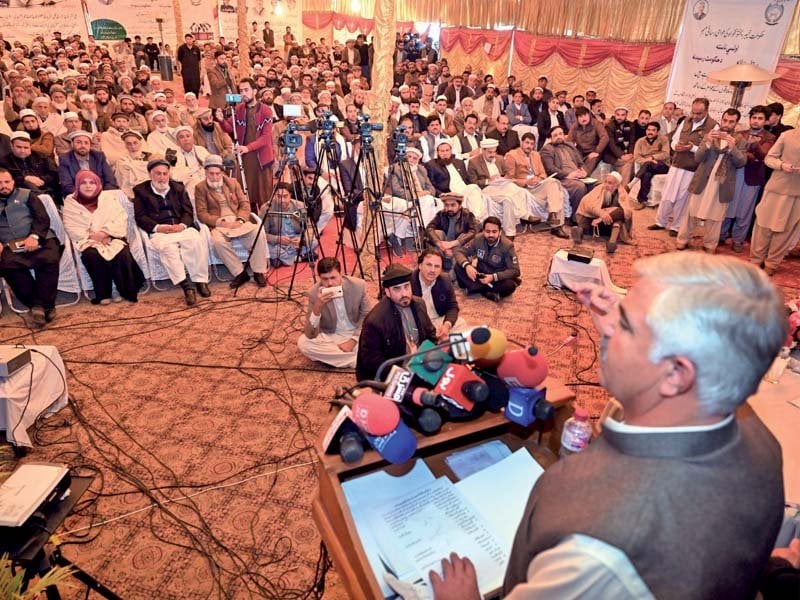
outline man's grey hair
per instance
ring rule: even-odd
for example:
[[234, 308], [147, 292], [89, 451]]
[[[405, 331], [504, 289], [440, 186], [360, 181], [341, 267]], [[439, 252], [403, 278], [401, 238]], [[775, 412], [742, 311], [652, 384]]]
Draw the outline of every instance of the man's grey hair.
[[693, 253], [666, 253], [639, 261], [633, 266], [639, 275], [664, 288], [654, 299], [646, 319], [654, 337], [649, 358], [653, 363], [671, 356], [685, 356], [694, 364], [696, 371], [697, 397], [704, 414], [729, 414], [757, 390], [760, 381], [782, 346], [786, 335], [787, 321], [782, 296], [760, 269], [739, 259]]

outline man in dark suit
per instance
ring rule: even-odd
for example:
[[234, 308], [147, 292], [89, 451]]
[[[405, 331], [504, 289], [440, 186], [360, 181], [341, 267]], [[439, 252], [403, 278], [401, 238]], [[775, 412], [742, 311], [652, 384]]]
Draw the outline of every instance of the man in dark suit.
[[11, 172], [16, 187], [29, 189], [39, 194], [48, 194], [56, 202], [60, 202], [61, 196], [57, 168], [52, 158], [44, 156], [32, 150], [30, 135], [26, 132], [19, 131], [12, 133], [12, 137], [10, 153], [0, 158], [0, 164]]
[[424, 340], [436, 341], [436, 331], [427, 313], [424, 301], [413, 296], [411, 286], [412, 270], [405, 265], [395, 263], [387, 266], [383, 274], [382, 284], [385, 295], [373, 308], [364, 321], [359, 339], [356, 369], [356, 376], [358, 380], [376, 379], [378, 367], [386, 360], [416, 351]]
[[265, 46], [269, 49], [274, 48], [275, 44], [274, 30], [271, 29], [269, 22], [264, 22], [264, 28], [262, 31], [262, 36]]
[[486, 133], [486, 137], [497, 140], [498, 142], [497, 154], [503, 156], [509, 151], [514, 149], [520, 147], [520, 141], [517, 132], [510, 128], [510, 122], [507, 115], [501, 114], [496, 118], [495, 128]]
[[443, 273], [444, 256], [441, 251], [435, 248], [428, 247], [419, 254], [417, 269], [413, 272], [411, 281], [412, 291], [415, 296], [423, 299], [430, 319], [436, 329], [436, 336], [439, 341], [446, 341], [451, 331], [465, 328], [466, 322], [459, 315], [459, 306], [449, 274]]
[[566, 133], [568, 130], [563, 112], [557, 109], [559, 104], [557, 99], [551, 97], [547, 104], [547, 109], [541, 112], [537, 119], [538, 141], [537, 150], [541, 150], [549, 136], [552, 128], [557, 126], [562, 128]]
[[150, 238], [150, 243], [158, 252], [161, 262], [174, 285], [179, 285], [184, 293], [186, 304], [191, 307], [197, 303], [196, 293], [206, 298], [211, 295], [208, 285], [208, 246], [195, 225], [192, 204], [183, 185], [170, 179], [170, 164], [162, 158], [148, 162], [148, 171], [150, 179], [134, 186], [134, 211], [136, 223]]
[[100, 177], [103, 185], [103, 190], [114, 190], [118, 189], [117, 181], [105, 156], [102, 152], [91, 150], [92, 134], [83, 130], [79, 130], [72, 133], [70, 137], [73, 149], [59, 157], [59, 178], [63, 197], [73, 193], [76, 173], [83, 168], [90, 170]]

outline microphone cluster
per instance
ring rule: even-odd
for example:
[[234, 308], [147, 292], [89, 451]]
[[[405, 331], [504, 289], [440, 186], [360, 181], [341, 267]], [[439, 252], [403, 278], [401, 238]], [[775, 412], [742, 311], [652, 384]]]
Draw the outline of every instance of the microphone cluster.
[[[328, 454], [340, 454], [345, 463], [358, 462], [370, 446], [391, 464], [403, 463], [413, 456], [418, 445], [412, 429], [428, 436], [437, 433], [445, 421], [463, 421], [478, 418], [487, 411], [502, 412], [508, 420], [526, 428], [536, 421], [551, 419], [555, 411], [546, 398], [546, 388], [541, 386], [548, 374], [548, 361], [534, 346], [509, 350], [506, 336], [499, 330], [487, 327], [476, 327], [467, 334], [451, 334], [449, 341], [441, 345], [426, 341], [419, 346], [418, 352], [388, 361], [403, 364], [392, 364], [384, 381], [362, 381], [348, 390], [340, 390], [332, 404], [342, 407], [326, 435], [322, 445]], [[380, 377], [386, 363], [377, 370]]]

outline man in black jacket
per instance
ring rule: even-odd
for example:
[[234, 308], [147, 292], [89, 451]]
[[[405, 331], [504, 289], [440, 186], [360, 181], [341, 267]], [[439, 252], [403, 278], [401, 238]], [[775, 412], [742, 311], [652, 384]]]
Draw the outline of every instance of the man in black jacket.
[[134, 212], [137, 225], [149, 235], [151, 246], [157, 250], [161, 261], [173, 284], [182, 287], [186, 303], [190, 307], [196, 304], [196, 293], [209, 298], [208, 247], [195, 225], [192, 206], [184, 185], [169, 178], [170, 166], [165, 159], [156, 159], [147, 163], [150, 179], [134, 186]]
[[0, 164], [10, 171], [16, 187], [29, 189], [38, 194], [48, 194], [56, 203], [61, 201], [61, 192], [58, 175], [58, 170], [52, 158], [46, 157], [31, 150], [31, 139], [27, 132], [14, 132], [11, 136], [11, 152], [0, 160]]
[[441, 196], [444, 207], [427, 226], [426, 231], [430, 243], [438, 249], [442, 254], [444, 261], [443, 267], [445, 271], [451, 271], [453, 253], [456, 248], [468, 244], [475, 236], [478, 228], [475, 216], [466, 208], [462, 207], [463, 196], [452, 193], [446, 193]]
[[443, 254], [437, 249], [428, 247], [419, 254], [417, 269], [413, 272], [411, 282], [413, 295], [423, 300], [429, 317], [436, 330], [436, 337], [441, 342], [446, 341], [451, 331], [463, 329], [466, 325], [465, 321], [459, 318], [459, 305], [449, 275], [443, 273]]
[[458, 248], [454, 253], [455, 273], [459, 283], [469, 293], [478, 293], [497, 303], [503, 297], [510, 296], [521, 283], [519, 265], [513, 242], [501, 234], [501, 221], [494, 216], [486, 218], [483, 225], [483, 231], [475, 236], [468, 248]]
[[607, 126], [609, 141], [605, 149], [603, 160], [623, 176], [622, 184], [626, 185], [632, 178], [634, 165], [634, 145], [635, 145], [633, 124], [627, 120], [628, 109], [624, 107], [617, 107]]
[[382, 283], [385, 295], [373, 308], [364, 320], [359, 340], [356, 372], [357, 380], [375, 379], [378, 368], [385, 360], [414, 352], [424, 340], [436, 341], [436, 331], [427, 313], [424, 301], [413, 297], [411, 284], [412, 272], [407, 266], [395, 263], [390, 265], [384, 270]]

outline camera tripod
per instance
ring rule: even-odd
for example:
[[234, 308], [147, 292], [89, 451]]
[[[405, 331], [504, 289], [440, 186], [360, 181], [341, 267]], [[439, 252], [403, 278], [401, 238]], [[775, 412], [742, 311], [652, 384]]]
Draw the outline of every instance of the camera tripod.
[[[291, 299], [299, 264], [303, 259], [304, 251], [311, 268], [313, 282], [316, 282], [315, 264], [316, 260], [315, 249], [310, 239], [316, 239], [317, 247], [321, 250], [320, 237], [315, 222], [308, 217], [308, 208], [310, 203], [303, 181], [302, 172], [296, 156], [296, 151], [300, 144], [295, 144], [295, 128], [292, 123], [280, 139], [281, 157], [275, 176], [276, 183], [268, 200], [263, 207], [259, 210], [260, 224], [244, 265], [243, 274], [247, 272], [255, 246], [258, 242], [261, 232], [268, 231], [265, 227], [271, 217], [277, 217], [281, 219], [279, 230], [277, 234], [279, 238], [283, 237], [284, 217], [300, 220], [299, 245], [296, 250], [291, 279], [286, 298]], [[290, 212], [272, 211], [275, 195], [282, 178], [288, 169], [289, 179], [294, 198], [304, 205], [299, 210]], [[245, 280], [235, 286], [234, 296]], [[282, 243], [278, 242], [279, 254]]]

